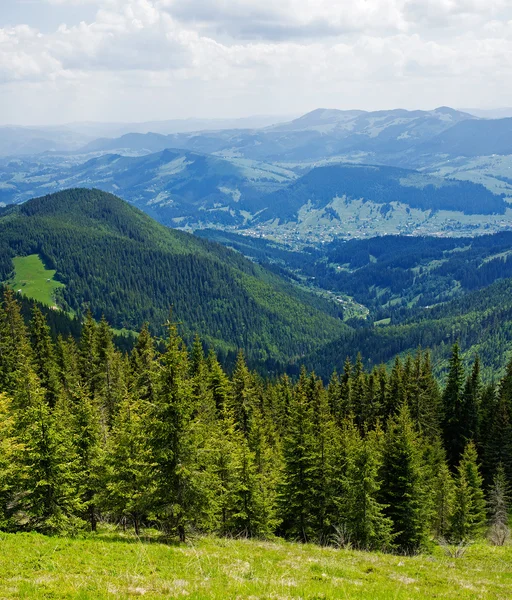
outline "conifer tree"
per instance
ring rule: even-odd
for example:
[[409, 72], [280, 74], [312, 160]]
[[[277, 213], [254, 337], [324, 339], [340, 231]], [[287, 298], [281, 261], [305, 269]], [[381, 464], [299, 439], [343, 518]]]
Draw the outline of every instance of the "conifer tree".
[[213, 350], [210, 350], [207, 359], [207, 377], [208, 387], [212, 393], [218, 415], [222, 414], [224, 406], [229, 403], [229, 396], [231, 392], [229, 380], [218, 361]]
[[463, 405], [462, 396], [464, 380], [464, 370], [460, 355], [460, 348], [457, 342], [452, 349], [452, 354], [450, 360], [450, 367], [447, 381], [443, 396], [443, 433], [448, 462], [453, 469], [459, 461], [467, 441], [464, 436], [464, 432], [462, 423], [463, 419]]
[[447, 537], [450, 533], [451, 523], [454, 511], [455, 495], [455, 484], [449, 468], [444, 459], [439, 465], [433, 483], [433, 506], [434, 510], [433, 533], [437, 539], [442, 539]]
[[143, 399], [136, 399], [126, 396], [121, 403], [114, 419], [112, 430], [109, 437], [104, 458], [105, 470], [105, 484], [99, 498], [104, 507], [119, 518], [126, 518], [133, 523], [136, 535], [140, 534], [141, 526], [154, 507], [156, 489], [155, 464], [152, 447], [149, 442], [150, 408], [147, 401]]
[[311, 485], [310, 492], [315, 499], [311, 507], [311, 513], [312, 525], [317, 537], [321, 541], [326, 540], [330, 534], [335, 520], [336, 464], [338, 435], [335, 422], [330, 412], [326, 393], [320, 380], [313, 373], [307, 384], [309, 391], [309, 397], [308, 402], [310, 407], [311, 421], [311, 437], [310, 444], [312, 456]]
[[440, 406], [441, 400], [438, 385], [433, 375], [430, 360], [430, 356], [428, 352], [424, 353], [419, 349], [410, 365], [410, 370], [408, 376], [408, 389], [406, 393], [411, 416], [419, 431], [422, 435], [431, 440], [436, 439], [440, 432]]
[[4, 394], [0, 394], [0, 530], [4, 531], [15, 529], [16, 525], [14, 517], [17, 507], [17, 500], [23, 491], [23, 483], [27, 472], [20, 460], [23, 450], [16, 428], [16, 420], [11, 400]]
[[461, 435], [464, 440], [469, 441], [473, 440], [476, 443], [479, 437], [480, 398], [482, 386], [480, 372], [480, 361], [478, 356], [476, 356], [473, 365], [472, 370], [466, 379], [462, 396], [461, 419]]
[[393, 522], [394, 543], [400, 551], [411, 553], [417, 552], [427, 541], [429, 530], [429, 503], [425, 487], [425, 476], [421, 448], [421, 441], [414, 429], [407, 406], [404, 404], [400, 410], [399, 414], [388, 423], [383, 449], [383, 456], [381, 502], [386, 506], [385, 513]]
[[234, 372], [232, 378], [232, 392], [229, 397], [229, 406], [232, 412], [236, 427], [242, 432], [244, 436], [248, 437], [250, 429], [250, 421], [254, 403], [255, 391], [251, 375], [246, 364], [244, 355], [241, 350], [238, 354]]
[[482, 533], [486, 522], [486, 504], [482, 487], [483, 481], [479, 471], [477, 454], [474, 442], [469, 442], [466, 447], [457, 470], [457, 475], [455, 501], [455, 506], [452, 523], [452, 536], [458, 541], [471, 539]]
[[32, 344], [34, 360], [34, 368], [46, 396], [46, 399], [50, 407], [55, 406], [60, 393], [60, 385], [55, 354], [55, 349], [50, 334], [50, 329], [47, 324], [44, 316], [38, 308], [34, 306], [30, 328], [30, 333]]
[[364, 418], [366, 398], [366, 376], [361, 355], [359, 352], [353, 372], [351, 383], [351, 408], [355, 421], [361, 432], [364, 430]]
[[137, 398], [151, 404], [155, 403], [156, 389], [156, 353], [154, 345], [154, 341], [149, 331], [148, 325], [146, 322], [142, 328], [137, 339], [137, 342], [130, 356], [130, 364], [132, 380], [131, 393]]
[[126, 388], [125, 365], [121, 356], [116, 350], [113, 343], [113, 335], [109, 326], [103, 316], [98, 326], [96, 332], [96, 378], [95, 393], [101, 406], [105, 412], [109, 426], [112, 422], [118, 406], [126, 394]]
[[68, 399], [61, 399], [56, 412], [62, 423], [69, 423], [69, 428], [73, 435], [74, 446], [77, 457], [77, 479], [78, 493], [82, 508], [82, 518], [88, 521], [92, 531], [96, 531], [98, 514], [96, 503], [101, 484], [102, 453], [107, 435], [105, 431], [106, 427], [97, 404], [87, 396], [85, 387], [81, 385], [73, 389], [73, 395]]
[[350, 440], [346, 452], [346, 467], [343, 479], [343, 494], [340, 501], [340, 511], [352, 544], [358, 548], [368, 550], [390, 548], [392, 541], [392, 521], [384, 513], [385, 508], [378, 499], [381, 484], [379, 474], [381, 464], [380, 433], [372, 430], [363, 438], [355, 428], [353, 434], [344, 438]]
[[505, 472], [502, 465], [498, 465], [489, 494], [489, 500], [488, 504], [490, 517], [490, 523], [489, 540], [496, 545], [504, 545], [510, 536], [510, 530], [508, 525], [509, 519], [509, 512], [510, 494]]
[[500, 389], [500, 394], [492, 415], [490, 415], [490, 426], [486, 437], [484, 457], [485, 471], [488, 481], [492, 481], [500, 464], [504, 470], [508, 481], [512, 481], [512, 427], [510, 407], [508, 400]]
[[396, 415], [405, 401], [405, 395], [402, 381], [403, 379], [403, 366], [400, 358], [398, 355], [395, 359], [393, 367], [390, 376], [388, 385], [387, 398], [383, 411], [384, 422], [388, 421], [388, 418]]
[[278, 486], [281, 474], [282, 464], [282, 453], [276, 430], [272, 421], [265, 418], [260, 408], [255, 408], [252, 416], [251, 429], [248, 441], [248, 445], [254, 456], [254, 464], [256, 472], [256, 479], [258, 506], [257, 518], [253, 520], [257, 528], [255, 532], [259, 535], [268, 535], [274, 532], [279, 523], [277, 512]]
[[12, 290], [6, 289], [4, 296], [3, 305], [0, 310], [0, 391], [10, 394], [15, 406], [22, 406], [24, 402], [28, 402], [30, 394], [30, 387], [26, 375], [33, 370], [33, 355], [26, 327], [21, 314], [19, 305]]
[[314, 531], [312, 519], [312, 511], [315, 500], [313, 492], [314, 488], [314, 456], [311, 407], [308, 401], [305, 382], [306, 376], [304, 369], [301, 374], [302, 381], [296, 387], [292, 395], [286, 431], [283, 442], [283, 449], [284, 471], [279, 493], [281, 526], [284, 533], [303, 542], [310, 540], [314, 535]]
[[[24, 484], [25, 492], [20, 501], [20, 510], [26, 514], [26, 521], [30, 528], [45, 533], [50, 533], [73, 530], [77, 527], [81, 527], [83, 523], [79, 517], [82, 507], [78, 494], [78, 473], [77, 454], [72, 442], [73, 438], [72, 433], [68, 428], [67, 423], [63, 422], [58, 411], [52, 414], [42, 391], [37, 384], [33, 382], [30, 403], [18, 416], [19, 437], [23, 447], [20, 459], [27, 474]], [[35, 378], [35, 374], [29, 374], [30, 378]]]
[[156, 499], [161, 516], [165, 523], [177, 532], [181, 541], [185, 541], [186, 527], [193, 517], [197, 499], [195, 492], [193, 476], [194, 449], [192, 444], [191, 423], [192, 408], [188, 356], [186, 349], [174, 323], [169, 322], [167, 347], [162, 359], [162, 366], [158, 375], [158, 389], [153, 418], [152, 445], [156, 466]]
[[98, 361], [96, 337], [97, 326], [89, 309], [86, 315], [82, 328], [79, 345], [79, 364], [80, 374], [87, 387], [88, 393], [92, 398], [95, 394], [98, 382], [97, 380], [98, 376], [97, 369]]

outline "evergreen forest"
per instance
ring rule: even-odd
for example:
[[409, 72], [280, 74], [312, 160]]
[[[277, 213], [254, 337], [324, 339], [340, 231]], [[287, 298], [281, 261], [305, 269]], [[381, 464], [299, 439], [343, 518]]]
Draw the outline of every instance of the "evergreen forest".
[[7, 532], [34, 531], [49, 534], [96, 530], [99, 523], [120, 523], [138, 533], [147, 528], [157, 528], [166, 536], [184, 541], [193, 533], [215, 533], [222, 536], [271, 537], [322, 544], [344, 541], [354, 548], [412, 554], [428, 549], [437, 539], [462, 544], [486, 535], [497, 545], [508, 539], [508, 502], [512, 473], [512, 362], [501, 380], [483, 384], [479, 356], [465, 370], [457, 343], [453, 345], [446, 384], [441, 387], [434, 376], [429, 353], [421, 350], [395, 361], [392, 367], [365, 369], [362, 358], [347, 360], [341, 373], [333, 372], [327, 385], [314, 373], [303, 368], [296, 378], [265, 379], [249, 369], [242, 351], [229, 375], [198, 337], [187, 346], [171, 313], [163, 337], [154, 337], [144, 324], [131, 351], [122, 353], [114, 344], [112, 330], [104, 317], [98, 322], [88, 312], [78, 339], [53, 335], [42, 311], [34, 305], [28, 326], [15, 293], [6, 290], [0, 312], [0, 529]]

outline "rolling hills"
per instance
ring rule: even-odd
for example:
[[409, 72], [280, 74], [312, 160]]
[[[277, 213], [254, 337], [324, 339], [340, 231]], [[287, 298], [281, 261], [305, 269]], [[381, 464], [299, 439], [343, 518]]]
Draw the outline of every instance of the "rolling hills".
[[81, 314], [89, 307], [97, 319], [104, 315], [115, 328], [137, 329], [147, 320], [155, 332], [161, 332], [172, 304], [174, 318], [181, 323], [184, 335], [189, 339], [197, 332], [209, 343], [227, 352], [243, 347], [253, 361], [284, 360], [291, 356], [301, 356], [346, 331], [335, 305], [298, 289], [282, 279], [229, 250], [185, 233], [170, 230], [115, 196], [96, 190], [74, 189], [29, 201], [4, 210], [0, 218], [0, 280], [8, 281], [13, 275], [13, 257], [38, 254], [47, 268], [56, 270], [56, 278], [65, 286], [56, 292], [57, 303], [68, 311]]
[[297, 226], [300, 236], [307, 237], [307, 231], [330, 232], [330, 236], [345, 235], [363, 237], [373, 233], [401, 233], [450, 231], [457, 227], [482, 229], [487, 225], [497, 229], [505, 227], [502, 221], [509, 206], [501, 194], [495, 194], [479, 183], [449, 179], [416, 171], [380, 165], [335, 164], [317, 167], [306, 171], [287, 169], [275, 165], [239, 158], [225, 158], [181, 150], [164, 150], [143, 156], [102, 155], [79, 164], [58, 164], [23, 161], [11, 161], [4, 166], [3, 182], [0, 186], [0, 198], [4, 203], [21, 202], [31, 197], [71, 187], [95, 187], [121, 196], [165, 225], [182, 228], [218, 227], [237, 230], [256, 226], [271, 230], [275, 236], [286, 232], [275, 228], [276, 223]]

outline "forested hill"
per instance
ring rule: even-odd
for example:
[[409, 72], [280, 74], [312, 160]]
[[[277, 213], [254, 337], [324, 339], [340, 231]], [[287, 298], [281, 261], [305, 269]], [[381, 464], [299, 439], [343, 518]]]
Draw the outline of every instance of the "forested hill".
[[[407, 318], [386, 326], [375, 326], [370, 323], [352, 331], [350, 335], [330, 343], [301, 361], [327, 379], [331, 368], [342, 369], [344, 357], [356, 358], [358, 351], [366, 358], [368, 367], [392, 361], [397, 354], [406, 354], [420, 347], [430, 349], [436, 375], [442, 375], [446, 370], [452, 343], [459, 342], [467, 364], [478, 354], [486, 364], [485, 378], [490, 380], [497, 375], [503, 375], [507, 364], [512, 358], [512, 279], [508, 278], [496, 282], [480, 290], [468, 293], [449, 302], [439, 304], [430, 308], [420, 308], [410, 311]], [[296, 364], [292, 371], [298, 372], [299, 368]]]
[[344, 165], [327, 166], [314, 168], [305, 175], [285, 188], [274, 192], [265, 199], [266, 209], [258, 215], [258, 220], [265, 221], [276, 218], [284, 221], [297, 219], [301, 208], [309, 204], [314, 208], [324, 208], [330, 204], [334, 198], [370, 201], [383, 206], [382, 216], [385, 216], [391, 202], [399, 202], [410, 207], [426, 211], [450, 210], [468, 214], [504, 214], [507, 206], [502, 196], [493, 194], [482, 185], [471, 182], [438, 178], [415, 171], [387, 166], [357, 165]]
[[219, 245], [164, 227], [117, 197], [97, 190], [73, 189], [29, 201], [22, 205], [4, 210], [0, 217], [0, 281], [7, 281], [13, 274], [13, 257], [39, 254], [47, 268], [56, 270], [56, 276], [65, 286], [58, 291], [57, 304], [71, 312], [83, 314], [88, 307], [97, 319], [104, 315], [115, 328], [137, 329], [147, 320], [156, 333], [161, 332], [171, 306], [185, 336], [192, 337], [196, 332], [219, 350], [228, 351], [244, 348], [252, 361], [284, 360], [291, 356], [299, 357], [346, 332], [335, 306], [300, 290], [234, 252]]

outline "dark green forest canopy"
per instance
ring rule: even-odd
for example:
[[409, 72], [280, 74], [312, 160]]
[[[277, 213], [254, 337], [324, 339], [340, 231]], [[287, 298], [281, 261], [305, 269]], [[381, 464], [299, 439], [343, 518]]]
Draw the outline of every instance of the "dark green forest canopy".
[[250, 537], [280, 536], [295, 541], [345, 545], [348, 538], [352, 547], [410, 554], [429, 549], [440, 537], [463, 545], [488, 533], [495, 541], [507, 526], [507, 490], [512, 480], [512, 362], [498, 385], [483, 385], [478, 358], [468, 370], [463, 366], [458, 345], [452, 346], [447, 383], [441, 389], [433, 375], [430, 353], [420, 351], [394, 363], [390, 372], [383, 367], [365, 369], [362, 360], [346, 361], [341, 374], [333, 373], [326, 386], [315, 374], [302, 369], [297, 380], [263, 378], [250, 371], [241, 352], [229, 377], [212, 353], [205, 357], [199, 337], [190, 347], [184, 344], [172, 322], [161, 348], [144, 326], [132, 351], [124, 356], [114, 347], [109, 323], [85, 317], [79, 340], [60, 338], [53, 343], [44, 315], [35, 306], [27, 328], [14, 293], [8, 289], [0, 306], [0, 530], [67, 534], [96, 529], [99, 520], [133, 526], [137, 536], [147, 526], [185, 541], [191, 532]]
[[103, 314], [114, 328], [138, 329], [147, 320], [155, 333], [161, 333], [171, 305], [175, 320], [180, 321], [185, 338], [191, 339], [196, 332], [201, 334], [206, 342], [226, 351], [244, 348], [252, 361], [283, 360], [304, 355], [347, 331], [335, 305], [298, 289], [282, 279], [224, 247], [165, 227], [113, 195], [96, 190], [74, 189], [29, 201], [22, 205], [5, 210], [0, 219], [0, 280], [7, 280], [13, 268], [12, 257], [39, 254], [47, 266], [58, 271], [56, 276], [65, 286], [59, 293], [60, 305], [66, 309], [82, 315], [89, 307], [98, 320]]

